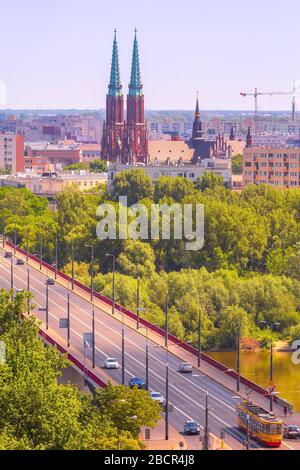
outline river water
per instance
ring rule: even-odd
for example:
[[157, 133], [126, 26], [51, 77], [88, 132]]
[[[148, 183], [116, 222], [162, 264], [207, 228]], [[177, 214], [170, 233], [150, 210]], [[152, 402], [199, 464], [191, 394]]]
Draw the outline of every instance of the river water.
[[[293, 364], [292, 359], [292, 353], [288, 352], [276, 352], [273, 352], [273, 381], [280, 396], [286, 399], [294, 405], [294, 410], [300, 413], [300, 365]], [[253, 381], [265, 387], [268, 387], [269, 381], [270, 355], [268, 351], [251, 352], [241, 351], [241, 374]], [[231, 368], [236, 369], [236, 352], [209, 352], [208, 355]]]

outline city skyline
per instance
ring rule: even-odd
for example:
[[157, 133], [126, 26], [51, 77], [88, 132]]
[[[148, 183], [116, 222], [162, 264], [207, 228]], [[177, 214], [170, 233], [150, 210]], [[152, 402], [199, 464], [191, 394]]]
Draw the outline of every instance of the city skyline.
[[[213, 6], [192, 0], [184, 10], [180, 1], [164, 2], [162, 6], [155, 0], [142, 8], [139, 2], [132, 0], [125, 5], [118, 0], [112, 7], [93, 0], [81, 1], [51, 2], [51, 8], [46, 9], [35, 0], [29, 0], [26, 5], [18, 1], [13, 5], [7, 4], [2, 6], [3, 13], [0, 23], [3, 48], [0, 78], [6, 85], [6, 103], [0, 107], [15, 109], [29, 108], [54, 109], [101, 109], [105, 107], [105, 94], [111, 55], [111, 43], [115, 27], [118, 32], [121, 74], [121, 80], [124, 87], [129, 83], [132, 37], [136, 26], [138, 30], [143, 73], [142, 80], [147, 97], [145, 109], [193, 109], [196, 90], [199, 90], [200, 109], [253, 110], [252, 98], [240, 98], [240, 91], [253, 91], [256, 86], [262, 90], [291, 90], [293, 80], [300, 78], [300, 70], [294, 58], [292, 45], [296, 43], [296, 19], [300, 6], [293, 0], [284, 3], [280, 0], [275, 10], [269, 0], [262, 5], [256, 0], [252, 4], [251, 8], [235, 0], [231, 0], [227, 3], [216, 1]], [[277, 110], [290, 108], [291, 97], [261, 97], [259, 104], [261, 109]], [[259, 5], [259, 16], [256, 10], [255, 5]]]

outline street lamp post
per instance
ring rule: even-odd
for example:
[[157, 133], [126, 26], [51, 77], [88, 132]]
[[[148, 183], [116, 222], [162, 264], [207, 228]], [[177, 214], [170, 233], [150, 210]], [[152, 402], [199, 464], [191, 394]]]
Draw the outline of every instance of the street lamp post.
[[241, 330], [240, 317], [238, 320], [238, 324], [237, 341], [237, 391], [240, 391], [240, 342]]
[[[208, 377], [206, 374], [202, 373], [200, 374], [204, 377], [205, 377], [206, 384], [205, 391], [205, 414], [204, 433], [203, 442], [202, 446], [203, 450], [209, 450], [210, 445], [209, 444], [209, 415], [209, 403], [208, 398], [209, 400], [208, 393]], [[227, 369], [227, 370], [220, 372], [214, 375], [221, 374], [231, 372], [234, 370], [232, 369]], [[201, 377], [197, 374], [194, 374], [193, 377]]]
[[[273, 340], [271, 337], [270, 346], [270, 366], [269, 373], [270, 387], [273, 386]], [[271, 331], [272, 331], [274, 327], [276, 327], [280, 325], [278, 322], [270, 323], [269, 324], [265, 321], [261, 321], [260, 323], [270, 327]], [[270, 391], [270, 410], [272, 413], [273, 409], [274, 393], [271, 389]]]
[[29, 256], [29, 243], [28, 239], [29, 235], [29, 229], [27, 225], [26, 230], [26, 262], [28, 262]]
[[[46, 283], [46, 330], [48, 330], [49, 326], [49, 286], [47, 281]], [[48, 279], [47, 280], [48, 282]]]
[[14, 268], [13, 261], [13, 257], [11, 257], [11, 289], [13, 289], [14, 283]]
[[114, 315], [115, 311], [115, 255], [108, 253], [106, 253], [106, 256], [112, 258], [112, 271], [113, 275], [112, 286], [112, 315]]
[[91, 295], [90, 299], [93, 303], [94, 299], [94, 246], [92, 243], [89, 245], [85, 245], [86, 247], [90, 247], [91, 249], [91, 258], [90, 262], [91, 270], [90, 283]]
[[69, 348], [70, 346], [70, 295], [68, 291], [67, 298], [67, 317], [68, 321], [67, 324], [67, 344]]
[[14, 256], [16, 253], [16, 249], [17, 239], [16, 228], [16, 224], [14, 224]]
[[166, 379], [165, 383], [166, 387], [165, 396], [166, 394], [165, 411], [165, 440], [169, 440], [169, 352], [167, 347], [167, 352], [166, 371]]
[[72, 245], [71, 249], [72, 253], [72, 292], [74, 289], [74, 243], [72, 240]]
[[41, 233], [40, 235], [40, 270], [42, 270], [43, 254], [43, 241]]
[[201, 328], [202, 324], [201, 311], [200, 305], [199, 304], [199, 309], [198, 326], [198, 368], [200, 368], [201, 364]]
[[169, 329], [169, 295], [167, 290], [166, 293], [166, 308], [165, 325], [165, 347], [168, 347], [168, 343]]
[[140, 300], [140, 279], [138, 276], [137, 283], [137, 295], [136, 302], [137, 308], [136, 306], [137, 314], [137, 330], [139, 330], [139, 316]]
[[148, 336], [148, 328], [146, 325], [146, 390], [149, 390], [149, 353]]
[[206, 386], [205, 405], [205, 420], [204, 433], [203, 446], [203, 450], [209, 450], [209, 427], [208, 429], [209, 417], [208, 398], [208, 390], [207, 375], [206, 377]]
[[95, 308], [93, 303], [92, 318], [92, 335], [93, 339], [92, 346], [92, 367], [95, 368]]
[[55, 279], [57, 279], [58, 265], [58, 235], [56, 231], [55, 238]]
[[[30, 290], [30, 272], [28, 267], [27, 272], [27, 291], [29, 294]], [[27, 313], [29, 317], [30, 314], [30, 300], [28, 296], [27, 301]]]
[[122, 318], [122, 385], [126, 384], [125, 383], [125, 337], [124, 318], [124, 314], [123, 309], [121, 306]]

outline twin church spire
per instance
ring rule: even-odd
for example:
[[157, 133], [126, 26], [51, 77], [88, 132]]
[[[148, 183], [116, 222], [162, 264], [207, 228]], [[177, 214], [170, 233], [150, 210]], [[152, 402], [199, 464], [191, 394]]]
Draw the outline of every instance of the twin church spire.
[[108, 95], [112, 96], [116, 96], [122, 93], [122, 87], [120, 77], [120, 68], [119, 63], [118, 46], [116, 32], [116, 28], [114, 32], [113, 50], [112, 55], [111, 70]]
[[139, 48], [137, 36], [137, 30], [135, 29], [132, 58], [130, 80], [127, 98], [127, 119], [124, 123], [124, 101], [120, 73], [118, 46], [116, 30], [114, 32], [110, 78], [106, 100], [106, 121], [104, 122], [102, 144], [102, 158], [111, 161], [122, 163], [148, 163], [148, 144], [144, 118], [144, 103], [143, 86], [141, 80], [141, 76], [139, 54]]
[[[131, 76], [129, 86], [129, 95], [137, 96], [143, 93], [143, 86], [141, 80], [141, 76], [139, 56], [139, 49], [137, 37], [137, 29], [135, 29], [135, 34], [134, 38], [132, 58], [131, 71]], [[113, 48], [112, 55], [111, 70], [109, 86], [109, 93], [112, 97], [121, 94], [122, 90], [122, 86], [120, 76], [120, 70], [118, 48], [117, 38], [116, 34], [117, 32], [115, 28], [114, 35]]]

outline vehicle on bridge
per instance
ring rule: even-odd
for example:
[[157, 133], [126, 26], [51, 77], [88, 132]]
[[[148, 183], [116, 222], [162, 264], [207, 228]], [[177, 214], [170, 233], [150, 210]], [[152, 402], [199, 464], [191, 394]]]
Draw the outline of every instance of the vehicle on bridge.
[[144, 380], [142, 378], [138, 377], [132, 377], [129, 381], [128, 385], [129, 385], [130, 388], [138, 387], [136, 388], [140, 389], [146, 389], [146, 384]]
[[19, 258], [18, 257], [16, 264], [17, 265], [24, 265], [25, 264], [23, 259]]
[[289, 439], [300, 439], [300, 429], [298, 426], [294, 425], [288, 425], [284, 427], [284, 431], [283, 434], [284, 438]]
[[153, 400], [157, 402], [161, 405], [164, 405], [165, 401], [165, 400], [163, 396], [160, 392], [152, 391], [154, 392], [150, 392], [149, 394], [152, 399]]
[[282, 440], [283, 423], [281, 419], [276, 417], [274, 414], [246, 400], [238, 404], [236, 408], [237, 414], [237, 423], [239, 428], [244, 431], [249, 433], [249, 436], [268, 447], [280, 447]]
[[200, 424], [195, 421], [189, 420], [184, 423], [184, 434], [187, 435], [200, 435]]
[[105, 359], [104, 364], [104, 368], [107, 369], [118, 369], [120, 366], [118, 361], [114, 358], [109, 357]]
[[190, 363], [184, 362], [180, 364], [179, 368], [179, 372], [182, 373], [192, 373], [193, 371], [192, 365]]

